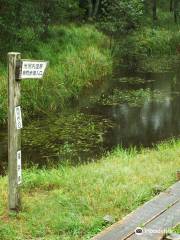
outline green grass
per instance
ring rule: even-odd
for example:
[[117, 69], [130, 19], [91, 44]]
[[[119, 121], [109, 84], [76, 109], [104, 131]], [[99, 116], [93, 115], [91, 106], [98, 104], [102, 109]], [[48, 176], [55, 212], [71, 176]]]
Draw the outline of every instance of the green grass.
[[107, 226], [103, 220], [103, 216], [108, 214], [113, 216], [117, 220], [121, 218], [142, 204], [150, 199], [156, 194], [157, 188], [163, 190], [175, 182], [175, 174], [180, 165], [180, 141], [170, 141], [172, 142], [160, 144], [151, 150], [145, 149], [138, 152], [134, 149], [126, 150], [119, 148], [96, 163], [92, 163], [75, 167], [64, 167], [60, 166], [56, 169], [46, 170], [31, 169], [23, 171], [23, 186], [22, 191], [23, 207], [22, 211], [17, 214], [8, 214], [7, 209], [7, 177], [0, 178], [0, 240], [14, 240], [37, 239], [54, 240], [58, 239], [63, 240], [71, 240], [88, 239]]
[[120, 48], [119, 53], [121, 57], [121, 64], [127, 66], [131, 69], [137, 69], [143, 71], [150, 71], [155, 72], [160, 71], [160, 72], [168, 70], [172, 68], [173, 64], [177, 61], [179, 54], [178, 50], [179, 48], [180, 36], [180, 32], [177, 26], [176, 30], [165, 29], [161, 27], [152, 28], [150, 27], [146, 27], [129, 36], [123, 40], [120, 44]]
[[124, 39], [120, 39], [119, 48], [117, 51], [120, 56], [120, 61], [121, 65], [129, 69], [133, 69], [141, 71], [155, 72], [159, 72], [166, 71], [170, 70], [174, 64], [179, 58], [180, 29], [180, 25], [174, 23], [173, 14], [162, 10], [158, 10], [158, 21], [155, 23], [152, 22], [152, 16], [146, 17], [143, 26], [138, 30], [129, 35], [127, 35]]
[[[71, 25], [66, 26], [56, 26], [51, 28], [50, 36], [46, 42], [35, 42], [33, 46], [36, 48], [29, 52], [22, 52], [22, 58], [41, 59], [48, 60], [50, 64], [46, 75], [43, 80], [26, 80], [22, 81], [22, 106], [24, 114], [30, 116], [38, 113], [46, 114], [51, 111], [52, 112], [58, 111], [68, 104], [72, 98], [78, 99], [79, 94], [84, 87], [88, 87], [92, 85], [94, 81], [100, 80], [105, 76], [112, 72], [112, 58], [110, 54], [110, 50], [106, 47], [108, 43], [108, 38], [97, 30], [96, 28], [90, 25], [79, 26]], [[0, 120], [1, 122], [6, 120], [7, 98], [7, 75], [6, 68], [0, 64]]]
[[4, 123], [6, 121], [7, 115], [7, 76], [6, 71], [4, 67], [5, 66], [0, 65], [0, 123]]
[[180, 234], [180, 224], [179, 224], [173, 229], [173, 233], [174, 232], [178, 234]]

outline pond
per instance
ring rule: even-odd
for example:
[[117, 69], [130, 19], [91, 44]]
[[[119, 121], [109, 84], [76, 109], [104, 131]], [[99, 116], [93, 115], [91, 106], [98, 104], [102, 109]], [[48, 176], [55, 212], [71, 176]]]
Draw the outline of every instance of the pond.
[[[180, 72], [176, 71], [161, 73], [142, 73], [136, 74], [132, 73], [120, 74], [116, 74], [112, 77], [98, 83], [93, 87], [89, 89], [85, 89], [79, 99], [70, 108], [65, 110], [62, 114], [51, 115], [43, 119], [34, 119], [22, 130], [22, 141], [23, 163], [24, 167], [28, 167], [33, 165], [50, 167], [59, 164], [77, 164], [96, 160], [104, 154], [119, 145], [127, 148], [131, 146], [141, 147], [139, 146], [150, 147], [159, 141], [174, 137], [178, 137], [180, 133]], [[0, 132], [0, 173], [4, 174], [7, 168], [7, 128], [3, 127]]]

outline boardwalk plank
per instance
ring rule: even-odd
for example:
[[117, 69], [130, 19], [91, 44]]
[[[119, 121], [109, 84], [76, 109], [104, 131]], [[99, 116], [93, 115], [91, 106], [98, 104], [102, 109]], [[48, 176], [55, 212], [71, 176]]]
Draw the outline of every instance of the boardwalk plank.
[[171, 206], [175, 204], [180, 198], [180, 182], [176, 182], [173, 186], [150, 201], [146, 203], [120, 221], [116, 223], [99, 234], [95, 236], [92, 240], [124, 240], [126, 239], [133, 234], [136, 227], [146, 224], [156, 218], [169, 208]]
[[[140, 236], [135, 235], [135, 234], [127, 239], [128, 240], [157, 240], [162, 239], [162, 238], [164, 235], [163, 231], [166, 230], [170, 229], [180, 223], [180, 202], [179, 200], [176, 204], [169, 208], [162, 214], [154, 220], [148, 224], [144, 227], [146, 231], [145, 232], [145, 233]], [[157, 233], [156, 231], [157, 229]]]

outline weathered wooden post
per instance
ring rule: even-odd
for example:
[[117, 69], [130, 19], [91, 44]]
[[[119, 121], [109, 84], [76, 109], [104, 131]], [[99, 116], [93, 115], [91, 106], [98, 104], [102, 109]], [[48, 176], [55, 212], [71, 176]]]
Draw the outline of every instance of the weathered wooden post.
[[180, 171], [179, 169], [176, 173], [177, 182], [178, 181], [180, 181]]
[[21, 89], [19, 80], [17, 80], [17, 64], [21, 60], [21, 53], [11, 52], [8, 55], [8, 155], [9, 189], [9, 210], [19, 210], [21, 204], [19, 188], [19, 185], [21, 182], [21, 135], [22, 121], [21, 117], [20, 98], [21, 97], [20, 90]]
[[21, 138], [22, 118], [20, 102], [21, 94], [21, 88], [20, 83], [22, 79], [39, 79], [43, 78], [44, 73], [48, 63], [47, 61], [35, 60], [25, 60], [21, 59], [21, 53], [11, 52], [8, 55], [8, 167], [9, 189], [9, 210], [13, 210], [17, 211], [20, 210], [21, 205], [20, 190], [20, 185], [22, 181], [21, 176]]

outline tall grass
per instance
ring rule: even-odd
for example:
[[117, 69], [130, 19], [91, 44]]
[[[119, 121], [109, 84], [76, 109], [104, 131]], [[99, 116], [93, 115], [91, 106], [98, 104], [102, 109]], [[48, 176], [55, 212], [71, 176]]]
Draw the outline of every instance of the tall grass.
[[[99, 80], [112, 71], [112, 61], [110, 51], [106, 47], [108, 39], [94, 27], [89, 25], [87, 26], [78, 27], [73, 25], [67, 26], [56, 26], [51, 28], [49, 39], [45, 42], [37, 42], [35, 51], [22, 53], [22, 58], [31, 58], [48, 60], [50, 64], [46, 75], [43, 80], [26, 80], [22, 81], [22, 106], [25, 114], [31, 115], [37, 113], [47, 113], [50, 111], [54, 111], [62, 109], [62, 107], [68, 103], [70, 99], [74, 97], [78, 98], [78, 96], [83, 87], [87, 87], [93, 83], [93, 81]], [[6, 114], [6, 105], [5, 103], [7, 99], [6, 91], [7, 85], [5, 67], [0, 66], [2, 80], [0, 83], [0, 98], [1, 102], [0, 109], [0, 120], [4, 122]]]
[[5, 70], [4, 66], [0, 65], [0, 123], [5, 123], [6, 119], [7, 111], [7, 100], [8, 102], [7, 97], [7, 77], [6, 68]]
[[146, 17], [144, 23], [140, 29], [120, 40], [118, 53], [120, 57], [121, 64], [131, 69], [147, 71], [165, 71], [171, 68], [172, 66], [179, 57], [180, 35], [180, 25], [174, 23], [173, 14], [166, 11], [158, 10], [158, 19], [154, 24], [152, 21], [152, 16]]

